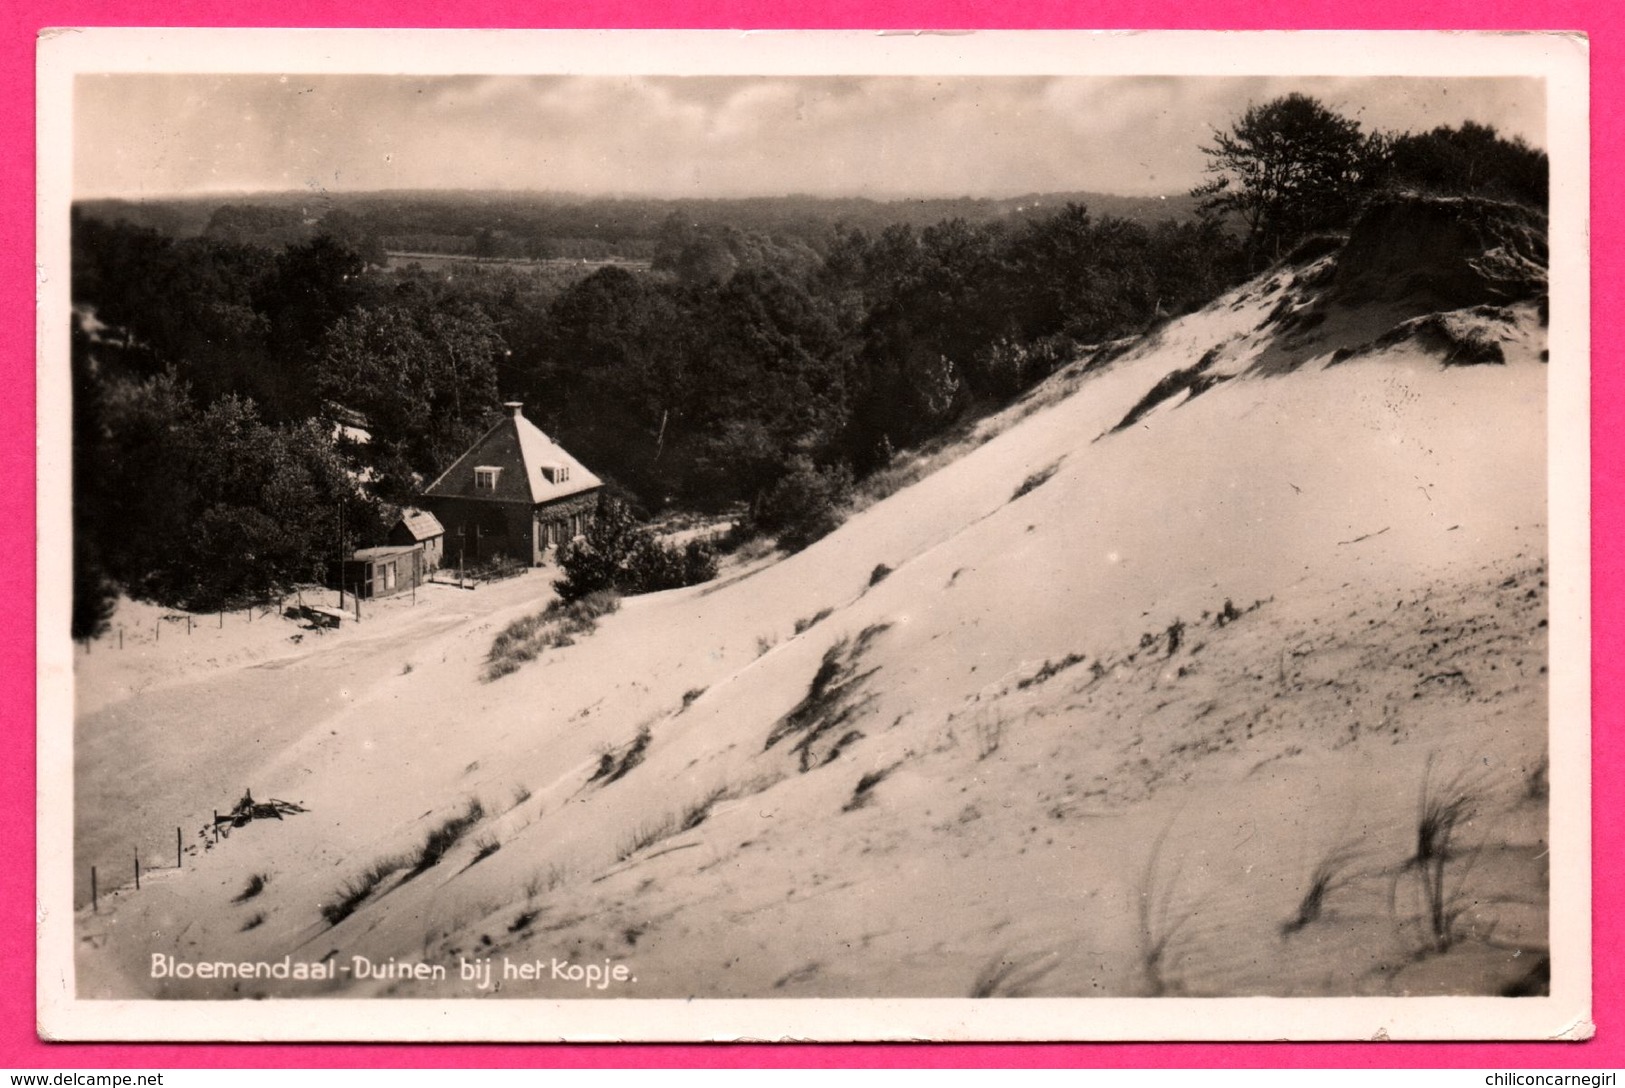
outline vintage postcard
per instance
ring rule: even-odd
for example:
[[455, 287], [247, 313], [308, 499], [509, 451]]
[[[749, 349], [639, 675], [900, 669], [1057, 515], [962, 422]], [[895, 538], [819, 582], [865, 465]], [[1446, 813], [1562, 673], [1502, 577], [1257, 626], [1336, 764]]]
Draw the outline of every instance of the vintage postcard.
[[1587, 41], [1565, 34], [441, 32], [64, 29], [39, 40], [39, 1024], [47, 1038], [98, 1040], [1033, 1040], [1586, 1038], [1590, 1032]]

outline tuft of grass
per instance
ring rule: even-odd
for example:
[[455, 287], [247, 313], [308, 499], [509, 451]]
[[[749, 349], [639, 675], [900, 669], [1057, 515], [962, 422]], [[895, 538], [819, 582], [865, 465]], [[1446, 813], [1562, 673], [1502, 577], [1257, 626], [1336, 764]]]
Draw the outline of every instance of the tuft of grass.
[[1536, 763], [1525, 775], [1523, 796], [1526, 801], [1532, 803], [1543, 803], [1549, 799], [1549, 757], [1543, 754]]
[[351, 915], [372, 892], [389, 877], [407, 866], [407, 859], [399, 855], [390, 855], [376, 860], [359, 875], [348, 880], [335, 891], [331, 902], [323, 904], [320, 909], [323, 916], [331, 926], [335, 926]]
[[809, 685], [808, 693], [800, 703], [775, 723], [766, 740], [764, 750], [770, 749], [787, 736], [799, 733], [800, 739], [791, 749], [799, 755], [800, 769], [804, 772], [819, 764], [813, 749], [814, 744], [827, 733], [847, 724], [873, 700], [873, 696], [858, 700], [857, 692], [862, 683], [877, 670], [858, 672], [858, 664], [874, 638], [889, 628], [890, 624], [875, 624], [866, 628], [855, 639], [843, 638], [829, 646]]
[[835, 761], [851, 745], [863, 739], [865, 734], [858, 730], [854, 729], [848, 731], [839, 738], [824, 757], [822, 762], [825, 766]]
[[597, 769], [589, 782], [601, 779], [605, 785], [618, 781], [640, 765], [652, 740], [652, 734], [649, 726], [645, 723], [639, 729], [634, 738], [617, 757], [614, 751], [601, 754]]
[[893, 572], [892, 568], [885, 564], [881, 563], [876, 565], [872, 572], [868, 583], [870, 587], [877, 585], [882, 582]]
[[978, 761], [985, 760], [997, 752], [1001, 746], [1007, 720], [990, 708], [982, 708], [973, 718], [973, 729], [977, 745]]
[[1350, 882], [1353, 878], [1349, 871], [1361, 854], [1353, 842], [1345, 842], [1327, 851], [1312, 871], [1309, 884], [1293, 918], [1282, 924], [1281, 931], [1284, 937], [1297, 933], [1322, 917], [1326, 901], [1332, 893]]
[[1060, 961], [1054, 953], [1044, 953], [1016, 958], [1000, 952], [981, 969], [968, 995], [973, 998], [991, 998], [998, 997], [1017, 998], [1027, 996], [1035, 985], [1058, 966]]
[[708, 689], [705, 687], [696, 687], [685, 692], [682, 698], [682, 710], [686, 710], [696, 701], [705, 694]]
[[527, 928], [539, 917], [540, 911], [532, 909], [526, 909], [516, 916], [507, 928], [510, 934], [517, 933]]
[[500, 850], [502, 845], [495, 835], [490, 833], [484, 833], [474, 841], [475, 853], [468, 866], [471, 867]]
[[1080, 653], [1069, 653], [1058, 662], [1053, 663], [1047, 659], [1038, 671], [1032, 676], [1018, 681], [1016, 686], [1019, 690], [1042, 684], [1061, 672], [1083, 662], [1087, 656]]
[[420, 848], [406, 879], [414, 878], [435, 865], [486, 815], [482, 804], [477, 798], [472, 798], [462, 812], [449, 817], [438, 826], [431, 830]]
[[833, 609], [825, 607], [810, 617], [806, 617], [796, 620], [794, 626], [794, 634], [799, 635], [812, 628], [832, 614]]
[[239, 932], [247, 932], [257, 928], [265, 922], [267, 916], [262, 912], [257, 912], [245, 921]]
[[269, 882], [269, 875], [260, 872], [250, 877], [243, 891], [233, 898], [232, 903], [244, 903], [258, 896], [264, 889]]
[[1405, 869], [1417, 872], [1421, 889], [1426, 928], [1435, 952], [1446, 952], [1456, 940], [1459, 920], [1466, 908], [1461, 904], [1460, 885], [1470, 864], [1458, 874], [1454, 888], [1450, 885], [1451, 863], [1460, 859], [1459, 836], [1477, 815], [1481, 801], [1477, 787], [1464, 770], [1441, 782], [1433, 776], [1434, 762], [1430, 755], [1426, 766], [1417, 815], [1415, 855], [1406, 862]]
[[1057, 461], [1029, 475], [1012, 493], [1010, 501], [1015, 501], [1041, 486], [1054, 476], [1060, 467], [1061, 461]]
[[715, 805], [729, 796], [729, 792], [726, 788], [720, 787], [715, 789], [703, 798], [687, 805], [677, 820], [677, 831], [686, 831], [696, 828], [705, 822]]
[[522, 783], [517, 785], [513, 788], [512, 799], [512, 807], [517, 807], [522, 805], [532, 797], [532, 793], [528, 786]]
[[578, 636], [589, 634], [596, 628], [598, 617], [619, 610], [620, 598], [616, 592], [604, 590], [594, 592], [569, 603], [556, 599], [542, 611], [515, 620], [496, 637], [487, 655], [484, 679], [489, 682], [515, 671], [524, 664], [534, 660], [547, 650], [572, 645]]
[[624, 862], [645, 848], [672, 836], [681, 830], [676, 815], [668, 814], [656, 820], [639, 824], [622, 842], [617, 850], [616, 857], [617, 862]]
[[868, 772], [861, 776], [854, 789], [852, 797], [843, 805], [842, 812], [851, 812], [867, 806], [872, 800], [873, 790], [893, 772], [900, 764], [894, 764], [889, 766]]
[[669, 813], [657, 819], [639, 824], [621, 843], [616, 854], [617, 862], [624, 862], [644, 849], [666, 839], [698, 827], [706, 821], [717, 803], [741, 794], [726, 787], [717, 787], [676, 813]]
[[1171, 819], [1153, 843], [1140, 884], [1138, 909], [1139, 931], [1139, 955], [1146, 996], [1159, 997], [1172, 992], [1166, 974], [1170, 953], [1179, 934], [1194, 914], [1193, 909], [1175, 915], [1173, 907], [1178, 888], [1182, 865], [1176, 863], [1171, 873], [1163, 877], [1161, 859], [1163, 847], [1175, 821]]
[[543, 893], [552, 891], [565, 883], [566, 873], [562, 866], [555, 864], [544, 870], [536, 871], [526, 882], [523, 888], [527, 901], [533, 900]]

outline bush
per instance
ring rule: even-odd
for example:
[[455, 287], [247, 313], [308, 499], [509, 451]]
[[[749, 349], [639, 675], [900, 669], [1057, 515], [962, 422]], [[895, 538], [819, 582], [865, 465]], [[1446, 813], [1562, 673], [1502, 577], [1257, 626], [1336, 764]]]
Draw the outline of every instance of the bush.
[[716, 549], [705, 540], [693, 540], [681, 548], [663, 544], [639, 523], [626, 503], [610, 495], [600, 499], [597, 514], [585, 534], [561, 547], [558, 560], [564, 576], [553, 583], [562, 600], [575, 601], [594, 593], [606, 591], [631, 595], [681, 587], [709, 580], [717, 574]]
[[791, 459], [786, 472], [758, 503], [753, 518], [756, 528], [775, 536], [780, 546], [791, 552], [799, 551], [838, 528], [843, 518], [843, 508], [851, 498], [852, 480], [850, 471], [844, 464], [818, 468], [805, 455]]

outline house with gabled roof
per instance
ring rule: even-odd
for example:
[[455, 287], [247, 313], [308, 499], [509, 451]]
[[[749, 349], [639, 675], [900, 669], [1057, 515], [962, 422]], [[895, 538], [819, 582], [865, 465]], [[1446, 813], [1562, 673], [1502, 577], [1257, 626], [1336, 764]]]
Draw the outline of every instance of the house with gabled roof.
[[520, 402], [508, 402], [506, 415], [424, 490], [423, 503], [445, 529], [445, 563], [475, 563], [506, 556], [535, 565], [542, 563], [548, 550], [581, 534], [590, 520], [603, 482], [525, 417]]

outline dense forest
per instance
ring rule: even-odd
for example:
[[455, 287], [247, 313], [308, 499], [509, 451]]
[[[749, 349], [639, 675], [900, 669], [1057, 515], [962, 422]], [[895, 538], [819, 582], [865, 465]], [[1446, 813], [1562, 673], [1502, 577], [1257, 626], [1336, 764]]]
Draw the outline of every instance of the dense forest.
[[[393, 506], [407, 503], [513, 400], [635, 507], [711, 510], [745, 503], [746, 527], [798, 548], [834, 525], [847, 488], [903, 451], [1012, 399], [1084, 350], [1197, 308], [1312, 234], [1342, 230], [1371, 194], [1396, 189], [1485, 195], [1545, 208], [1546, 155], [1475, 123], [1418, 134], [1367, 133], [1314, 100], [1294, 95], [1249, 109], [1207, 147], [1211, 182], [1167, 203], [1180, 217], [1112, 214], [1111, 203], [1028, 197], [1017, 201], [593, 201], [470, 194], [358, 194], [313, 209], [289, 198], [139, 206], [102, 201], [73, 209], [75, 637], [102, 629], [118, 590], [196, 609], [255, 598], [314, 577], [337, 546], [375, 543]], [[465, 259], [415, 262], [400, 253], [453, 254]]]

